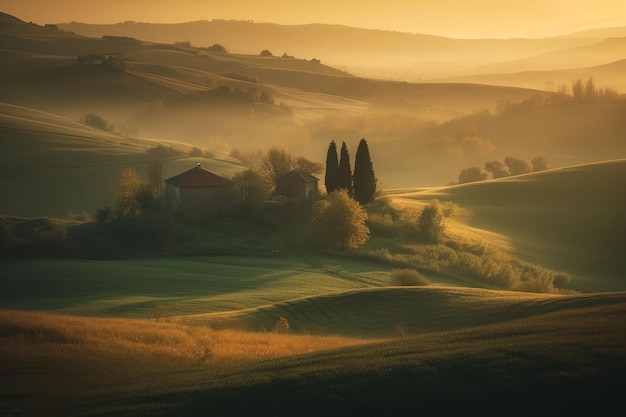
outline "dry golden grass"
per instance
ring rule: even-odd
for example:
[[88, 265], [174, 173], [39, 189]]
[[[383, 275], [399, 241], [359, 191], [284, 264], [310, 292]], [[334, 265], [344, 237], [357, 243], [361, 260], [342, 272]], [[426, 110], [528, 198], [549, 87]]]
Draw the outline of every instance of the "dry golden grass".
[[379, 340], [328, 336], [310, 336], [270, 333], [258, 333], [230, 330], [213, 330], [207, 327], [189, 326], [171, 322], [152, 320], [110, 319], [69, 316], [38, 312], [25, 312], [0, 309], [0, 354], [44, 358], [70, 358], [78, 356], [85, 358], [119, 361], [164, 360], [178, 362], [244, 361], [286, 357], [326, 350], [371, 343]]

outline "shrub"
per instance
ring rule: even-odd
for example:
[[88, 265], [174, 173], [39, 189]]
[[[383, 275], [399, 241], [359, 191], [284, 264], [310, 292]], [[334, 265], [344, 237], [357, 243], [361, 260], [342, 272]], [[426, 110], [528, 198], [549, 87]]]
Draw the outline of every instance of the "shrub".
[[281, 316], [278, 320], [274, 326], [273, 331], [274, 333], [285, 334], [289, 332], [291, 326], [289, 322], [285, 317]]
[[444, 218], [442, 209], [438, 201], [435, 201], [423, 209], [419, 217], [418, 222], [421, 232], [426, 239], [432, 242], [439, 242], [443, 236], [444, 230], [445, 229], [443, 221]]
[[369, 237], [369, 230], [365, 223], [367, 218], [367, 214], [360, 204], [351, 198], [346, 190], [342, 189], [328, 194], [326, 198], [318, 201], [314, 204], [313, 211], [313, 220], [318, 226], [322, 236], [330, 250], [343, 250], [356, 249], [367, 241]]
[[389, 213], [374, 213], [369, 215], [366, 224], [370, 231], [373, 236], [392, 238], [397, 236], [401, 230], [401, 225], [397, 224]]
[[397, 286], [427, 286], [431, 284], [431, 283], [427, 278], [417, 271], [413, 269], [393, 269], [390, 275], [390, 280], [392, 285]]

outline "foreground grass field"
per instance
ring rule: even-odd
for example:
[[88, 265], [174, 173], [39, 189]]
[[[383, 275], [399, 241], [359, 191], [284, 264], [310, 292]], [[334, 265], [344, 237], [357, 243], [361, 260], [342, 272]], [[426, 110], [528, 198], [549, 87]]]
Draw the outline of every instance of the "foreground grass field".
[[[320, 415], [364, 415], [428, 413], [440, 414], [491, 415], [606, 414], [619, 405], [619, 393], [626, 380], [626, 332], [623, 319], [626, 312], [626, 293], [574, 297], [540, 296], [562, 300], [558, 308], [546, 309], [538, 302], [516, 304], [515, 313], [528, 318], [501, 317], [501, 322], [489, 324], [490, 308], [469, 328], [399, 336], [392, 341], [215, 331], [205, 327], [141, 320], [84, 318], [4, 311], [0, 314], [3, 370], [0, 380], [3, 394], [0, 409], [6, 415], [251, 415]], [[451, 306], [438, 314], [460, 315], [463, 309]], [[484, 301], [500, 296], [494, 294], [473, 294]], [[425, 304], [433, 302], [426, 294], [421, 301]], [[460, 290], [451, 290], [448, 296], [455, 298]], [[443, 291], [437, 290], [430, 293], [436, 299]]]

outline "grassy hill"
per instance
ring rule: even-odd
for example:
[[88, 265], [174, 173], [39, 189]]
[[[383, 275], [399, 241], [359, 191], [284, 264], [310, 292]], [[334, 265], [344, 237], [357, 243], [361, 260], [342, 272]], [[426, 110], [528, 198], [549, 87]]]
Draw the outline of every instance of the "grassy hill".
[[626, 174], [626, 160], [617, 160], [608, 162], [576, 166], [527, 175], [405, 194], [396, 197], [422, 200], [436, 198], [453, 201], [472, 212], [471, 224], [506, 236], [520, 256], [533, 262], [568, 272], [575, 277], [576, 287], [584, 290], [592, 288], [610, 290], [624, 288], [623, 274], [626, 268], [622, 254], [626, 249], [625, 235], [626, 225], [622, 215], [626, 202], [623, 191]]

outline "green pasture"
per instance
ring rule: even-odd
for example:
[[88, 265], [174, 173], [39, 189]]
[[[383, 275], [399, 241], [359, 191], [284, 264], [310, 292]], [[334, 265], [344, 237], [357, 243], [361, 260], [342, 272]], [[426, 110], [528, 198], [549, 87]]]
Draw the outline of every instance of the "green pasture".
[[234, 311], [265, 306], [299, 298], [388, 284], [387, 268], [368, 263], [330, 258], [318, 258], [308, 261], [295, 258], [249, 257], [211, 257], [101, 261], [61, 259], [0, 260], [3, 290], [0, 295], [0, 308], [51, 311], [80, 315], [148, 318]]

